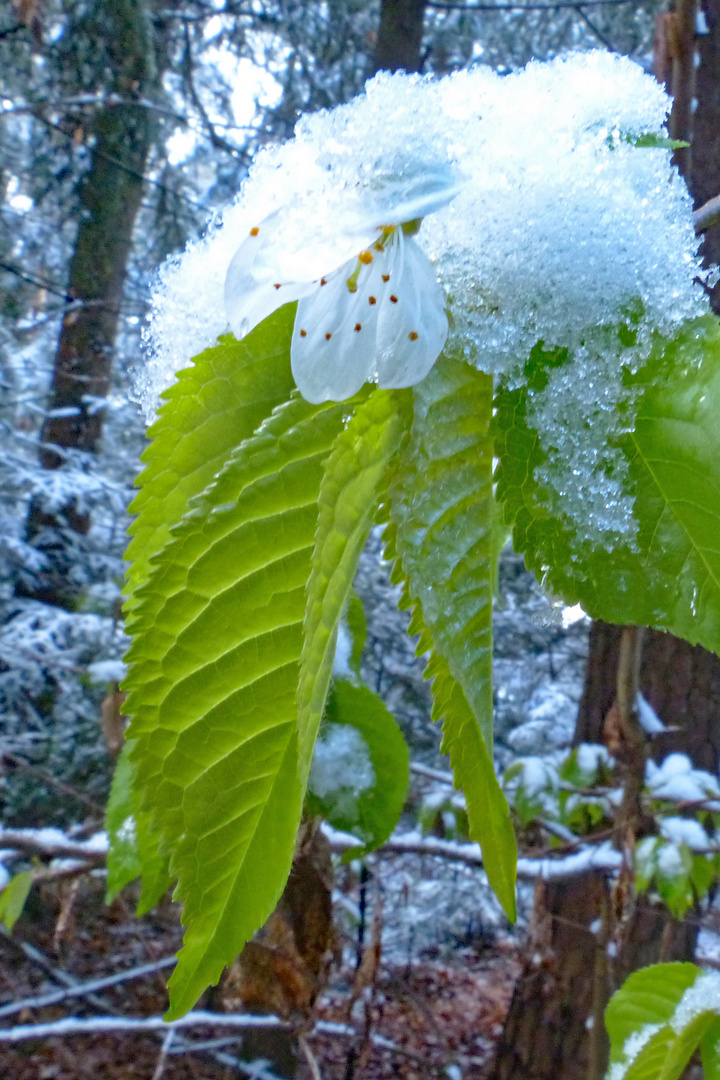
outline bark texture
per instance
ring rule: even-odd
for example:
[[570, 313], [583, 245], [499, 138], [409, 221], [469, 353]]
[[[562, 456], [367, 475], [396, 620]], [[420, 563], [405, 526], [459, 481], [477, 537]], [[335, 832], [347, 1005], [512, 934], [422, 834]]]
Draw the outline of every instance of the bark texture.
[[[144, 172], [155, 132], [153, 113], [141, 101], [152, 96], [157, 75], [152, 27], [145, 0], [106, 0], [103, 10], [106, 27], [105, 44], [111, 72], [111, 89], [118, 100], [99, 109], [92, 128], [93, 144], [90, 165], [80, 184], [80, 221], [69, 269], [67, 305], [58, 342], [49, 397], [49, 413], [41, 430], [41, 465], [47, 469], [60, 469], [70, 452], [96, 453], [102, 433], [103, 410], [98, 399], [106, 398], [110, 388], [116, 334], [135, 222], [142, 201]], [[73, 591], [67, 583], [77, 541], [72, 536], [88, 532], [90, 518], [72, 499], [59, 511], [47, 512], [37, 500], [30, 506], [27, 537], [45, 552], [49, 569], [34, 582], [19, 586], [17, 592], [59, 606], [72, 607]]]
[[[590, 1074], [590, 1037], [587, 1022], [593, 1011], [593, 995], [599, 993], [602, 1006], [630, 972], [649, 963], [693, 958], [697, 929], [672, 919], [665, 910], [641, 898], [623, 931], [617, 957], [606, 962], [605, 944], [593, 926], [611, 899], [604, 875], [590, 873], [574, 880], [540, 885], [536, 892], [532, 932], [527, 958], [513, 998], [495, 1063], [494, 1080], [585, 1080]], [[682, 729], [653, 739], [648, 754], [660, 761], [673, 750], [687, 753], [698, 767], [718, 771], [720, 739], [720, 657], [667, 634], [647, 630], [643, 642], [640, 689], [665, 724]], [[592, 625], [585, 684], [576, 728], [575, 742], [602, 742], [604, 721], [615, 699], [616, 673], [622, 628], [599, 622]], [[598, 1039], [597, 1075], [603, 1076], [607, 1061], [607, 1044], [604, 1032]]]
[[[697, 47], [699, 63], [695, 75], [697, 102], [697, 108], [693, 118], [694, 130], [692, 168], [690, 187], [696, 206], [700, 206], [720, 193], [720, 0], [701, 0], [709, 33], [697, 36]], [[701, 251], [707, 263], [712, 264], [720, 263], [720, 224], [710, 229], [705, 234]], [[713, 288], [711, 301], [715, 312], [720, 314], [720, 283]]]
[[375, 52], [373, 60], [373, 73], [379, 70], [417, 72], [422, 70], [422, 60], [421, 49], [426, 5], [425, 0], [382, 0], [380, 21]]

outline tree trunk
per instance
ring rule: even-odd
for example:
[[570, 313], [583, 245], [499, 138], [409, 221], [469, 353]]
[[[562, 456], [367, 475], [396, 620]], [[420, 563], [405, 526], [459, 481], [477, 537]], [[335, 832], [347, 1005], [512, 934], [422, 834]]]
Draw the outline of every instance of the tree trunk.
[[[48, 415], [42, 427], [40, 461], [45, 469], [59, 469], [70, 451], [96, 453], [101, 436], [103, 412], [101, 402], [109, 393], [116, 334], [135, 222], [142, 201], [144, 172], [154, 135], [154, 115], [140, 100], [152, 95], [156, 77], [152, 27], [144, 0], [105, 0], [106, 44], [113, 73], [111, 90], [120, 99], [99, 109], [93, 128], [94, 143], [89, 168], [80, 185], [80, 222], [69, 270], [66, 307], [56, 352]], [[67, 579], [75, 543], [71, 535], [87, 533], [90, 516], [71, 498], [61, 511], [46, 511], [37, 499], [32, 503], [28, 519], [28, 538], [48, 556], [48, 570], [37, 580], [20, 586], [17, 592], [55, 605], [73, 606]]]
[[375, 52], [373, 60], [373, 73], [381, 70], [396, 71], [419, 72], [422, 68], [421, 48], [426, 4], [424, 0], [382, 0], [380, 21]]
[[[720, 194], [720, 0], [701, 0], [709, 33], [699, 35], [697, 41], [699, 63], [696, 73], [697, 108], [693, 120], [694, 131], [692, 167], [690, 188], [697, 207]], [[720, 225], [708, 230], [704, 235], [701, 251], [707, 264], [720, 264]], [[720, 282], [713, 288], [711, 300], [714, 312], [720, 313]]]
[[[600, 1013], [612, 993], [633, 969], [661, 960], [693, 959], [697, 928], [673, 920], [663, 908], [641, 899], [624, 934], [617, 958], [606, 961], [606, 945], [596, 928], [603, 909], [610, 901], [605, 875], [590, 873], [572, 880], [538, 885], [528, 955], [515, 992], [497, 1054], [494, 1074], [495, 1080], [584, 1080], [591, 1075], [591, 1040], [587, 1019]], [[647, 630], [643, 646], [640, 690], [665, 724], [683, 729], [653, 739], [650, 755], [660, 760], [673, 751], [686, 752], [697, 766], [717, 773], [720, 741], [720, 657], [667, 634]], [[588, 664], [574, 742], [602, 742], [603, 722], [615, 697], [615, 682], [621, 627], [599, 622], [592, 624]], [[607, 1063], [607, 1045], [604, 1032], [598, 1036], [595, 1074], [601, 1078]]]

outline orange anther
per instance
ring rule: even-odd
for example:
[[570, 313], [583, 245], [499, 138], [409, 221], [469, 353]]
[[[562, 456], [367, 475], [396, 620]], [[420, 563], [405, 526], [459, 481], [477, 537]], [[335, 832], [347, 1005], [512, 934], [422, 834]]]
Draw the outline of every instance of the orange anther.
[[356, 323], [354, 327], [355, 332], [359, 332], [362, 328], [361, 324], [360, 323]]
[[325, 277], [322, 277], [320, 280], [320, 285], [323, 286], [327, 284], [327, 281]]
[[332, 336], [333, 335], [329, 332], [326, 332], [325, 336], [326, 340], [330, 340]]
[[367, 265], [373, 261], [373, 256], [369, 250], [365, 250], [360, 253], [358, 257], [361, 262]]
[[411, 331], [408, 336], [411, 341], [414, 341], [418, 339], [418, 333], [414, 331]]
[[305, 329], [301, 329], [300, 331], [300, 335], [301, 337], [305, 337], [307, 336], [307, 332]]
[[391, 294], [390, 298], [391, 302], [396, 303], [398, 302], [398, 299], [396, 295], [392, 294]]
[[382, 276], [382, 280], [386, 283], [389, 281], [390, 275], [388, 274], [383, 274]]
[[274, 283], [274, 287], [276, 290], [281, 288], [281, 284], [279, 283]]
[[376, 299], [374, 296], [370, 296], [368, 299], [369, 304], [372, 305], [376, 304]]
[[259, 233], [259, 227], [252, 227], [250, 231], [250, 236], [256, 237]]

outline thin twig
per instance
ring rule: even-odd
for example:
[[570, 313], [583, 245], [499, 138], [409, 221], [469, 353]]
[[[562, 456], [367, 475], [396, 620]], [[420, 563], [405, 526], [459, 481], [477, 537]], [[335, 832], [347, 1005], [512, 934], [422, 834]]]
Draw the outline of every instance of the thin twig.
[[310, 1047], [304, 1034], [298, 1036], [298, 1043], [307, 1062], [313, 1080], [322, 1080], [320, 1071], [317, 1060]]
[[167, 1058], [169, 1052], [176, 1034], [175, 1030], [171, 1029], [167, 1033], [162, 1043], [156, 1066], [151, 1080], [160, 1080], [164, 1071]]
[[142, 978], [173, 966], [176, 962], [176, 956], [167, 956], [158, 961], [83, 983], [76, 983], [63, 989], [34, 997], [26, 998], [0, 1006], [0, 1018], [12, 1015], [27, 1009], [41, 1009], [75, 997], [84, 997], [120, 984]]
[[720, 223], [720, 194], [706, 202], [694, 212], [693, 219], [694, 227], [697, 234], [703, 233], [714, 227]]
[[90, 1034], [139, 1031], [144, 1032], [165, 1031], [202, 1026], [225, 1027], [240, 1029], [258, 1028], [265, 1029], [287, 1029], [288, 1025], [277, 1016], [261, 1016], [254, 1014], [219, 1014], [201, 1010], [190, 1012], [174, 1021], [166, 1021], [160, 1016], [143, 1017], [103, 1016], [89, 1018], [67, 1017], [60, 1020], [45, 1023], [20, 1025], [0, 1030], [0, 1042], [17, 1043], [28, 1039]]

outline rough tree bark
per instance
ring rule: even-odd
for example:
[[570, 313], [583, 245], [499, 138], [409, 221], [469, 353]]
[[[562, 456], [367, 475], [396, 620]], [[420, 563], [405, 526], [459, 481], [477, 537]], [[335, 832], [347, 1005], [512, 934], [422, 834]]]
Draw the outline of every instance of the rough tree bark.
[[[49, 412], [41, 431], [41, 465], [48, 470], [61, 468], [69, 451], [96, 453], [101, 438], [103, 413], [97, 400], [106, 398], [110, 387], [115, 341], [134, 226], [142, 200], [144, 172], [155, 132], [153, 114], [142, 102], [153, 94], [156, 78], [153, 27], [145, 0], [106, 0], [102, 10], [106, 28], [104, 44], [111, 69], [111, 90], [118, 102], [105, 104], [97, 113], [91, 132], [94, 140], [89, 169], [81, 181], [79, 226], [69, 269], [66, 310], [60, 331], [49, 398]], [[91, 522], [72, 499], [60, 512], [48, 512], [36, 499], [31, 506], [27, 526], [28, 538], [45, 551], [49, 569], [37, 580], [19, 585], [18, 592], [58, 606], [72, 606], [73, 591], [67, 582], [74, 544], [72, 534], [85, 534]]]
[[426, 4], [425, 0], [382, 0], [381, 15], [371, 74], [381, 70], [396, 71], [419, 72], [422, 68], [422, 59], [421, 50]]
[[[707, 23], [708, 33], [697, 36], [697, 46], [699, 61], [695, 78], [697, 107], [693, 120], [694, 131], [692, 168], [690, 186], [696, 206], [700, 206], [720, 193], [720, 66], [720, 0], [703, 0], [701, 5]], [[706, 231], [701, 251], [706, 261], [713, 264], [720, 264], [720, 224]], [[712, 290], [711, 303], [716, 314], [720, 314], [720, 282]]]

